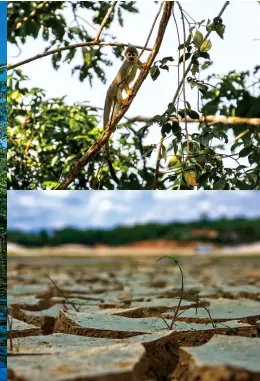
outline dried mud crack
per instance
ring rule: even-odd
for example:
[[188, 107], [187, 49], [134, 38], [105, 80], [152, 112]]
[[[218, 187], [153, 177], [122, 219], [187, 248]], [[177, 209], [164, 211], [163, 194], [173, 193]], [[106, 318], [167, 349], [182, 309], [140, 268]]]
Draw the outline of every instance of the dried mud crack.
[[[59, 265], [49, 265], [47, 258], [45, 266], [39, 266], [31, 261], [30, 265], [21, 265], [19, 258], [9, 264], [8, 305], [9, 323], [8, 338], [8, 380], [17, 381], [92, 381], [178, 381], [260, 381], [259, 355], [260, 351], [260, 272], [255, 269], [260, 268], [260, 258], [239, 258], [236, 266], [232, 266], [225, 257], [217, 261], [201, 258], [190, 260], [180, 259], [184, 275], [184, 296], [177, 317], [174, 317], [180, 298], [180, 274], [178, 269], [168, 263], [155, 264], [154, 260], [147, 258], [147, 263], [135, 259], [126, 261], [117, 259], [117, 264], [111, 273], [111, 265], [99, 258], [92, 264], [72, 266], [62, 259]], [[168, 330], [174, 316], [173, 330]], [[44, 275], [47, 271], [54, 284]], [[246, 284], [247, 274], [250, 281]], [[241, 265], [241, 273], [237, 272]]]

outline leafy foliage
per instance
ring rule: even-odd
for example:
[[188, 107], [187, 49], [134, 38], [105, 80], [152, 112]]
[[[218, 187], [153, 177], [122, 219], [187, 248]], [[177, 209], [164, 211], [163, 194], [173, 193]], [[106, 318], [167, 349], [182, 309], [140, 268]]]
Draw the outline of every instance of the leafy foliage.
[[[37, 88], [29, 89], [23, 85], [28, 79], [20, 70], [16, 70], [9, 78], [8, 107], [8, 148], [8, 188], [13, 189], [30, 189], [53, 188], [61, 176], [66, 175], [73, 166], [73, 162], [98, 138], [101, 132], [97, 127], [98, 120], [97, 109], [87, 105], [78, 105], [66, 106], [65, 98], [51, 99], [46, 99], [44, 90]], [[146, 166], [146, 157], [141, 160], [142, 138], [135, 135], [133, 131], [124, 129], [119, 138], [120, 147], [109, 149], [116, 169], [123, 169], [122, 182], [123, 186], [132, 188], [139, 186], [138, 174], [135, 170], [127, 172], [127, 168], [134, 166], [136, 168], [140, 167], [144, 181], [150, 180], [149, 170]], [[106, 162], [103, 151], [81, 171], [73, 187], [77, 189], [89, 189], [98, 188], [113, 189], [114, 184], [110, 177], [106, 166], [102, 167]], [[137, 150], [132, 148], [137, 146]]]
[[[42, 8], [37, 8], [39, 3], [34, 1], [19, 1], [8, 3], [8, 41], [13, 44], [16, 44], [20, 50], [30, 37], [36, 39], [41, 36], [46, 43], [45, 51], [63, 46], [67, 46], [75, 43], [92, 41], [111, 4], [110, 2], [98, 1], [94, 2], [88, 1], [78, 1], [74, 2], [64, 1], [57, 1], [47, 2]], [[57, 71], [63, 63], [72, 63], [76, 56], [82, 58], [82, 63], [72, 67], [72, 74], [77, 73], [80, 81], [83, 81], [86, 77], [91, 83], [95, 75], [105, 83], [105, 72], [102, 66], [111, 66], [111, 61], [105, 58], [101, 46], [89, 46], [80, 48], [81, 54], [75, 49], [57, 53], [52, 56], [52, 64]], [[123, 26], [123, 17], [125, 12], [135, 13], [138, 11], [133, 2], [120, 2], [117, 11], [107, 22], [105, 26], [105, 37], [113, 20], [116, 16], [121, 26]], [[86, 20], [80, 16], [83, 10], [88, 10], [88, 16], [92, 19]], [[117, 57], [122, 49], [114, 48], [114, 52]], [[68, 13], [73, 17], [73, 23], [68, 22]]]
[[[260, 140], [259, 131], [259, 127], [255, 126], [233, 125], [224, 125], [216, 124], [208, 130], [206, 126], [202, 125], [201, 127], [207, 135], [209, 139], [215, 138], [226, 143], [230, 141], [227, 131], [232, 131], [232, 135], [237, 136], [241, 134], [241, 138], [233, 143], [230, 148], [230, 157], [238, 164], [234, 169], [223, 167], [222, 172], [214, 170], [216, 174], [205, 173], [204, 181], [215, 180], [217, 175], [217, 181], [214, 185], [214, 189], [220, 189], [217, 187], [221, 184], [221, 189], [252, 189], [259, 189], [260, 171], [260, 151], [259, 144]], [[225, 76], [215, 75], [208, 76], [208, 81], [216, 81], [216, 87], [209, 90], [202, 98], [204, 104], [201, 111], [205, 115], [214, 114], [218, 112], [223, 115], [250, 118], [260, 118], [260, 83], [259, 79], [260, 71], [260, 66], [256, 66], [252, 74], [248, 71], [239, 73], [232, 71]], [[239, 163], [238, 158], [248, 157], [249, 165], [244, 166]], [[254, 94], [249, 92], [254, 83]], [[220, 145], [216, 147], [215, 152], [223, 146]], [[246, 129], [248, 131], [242, 136]], [[207, 148], [209, 150], [209, 142]], [[215, 154], [216, 158], [219, 155]]]
[[[223, 76], [213, 74], [205, 80], [201, 80], [201, 73], [212, 64], [210, 54], [213, 48], [209, 34], [216, 34], [224, 40], [226, 26], [220, 16], [210, 20], [190, 23], [186, 15], [184, 22], [189, 26], [183, 42], [179, 41], [178, 57], [167, 56], [156, 61], [150, 69], [150, 74], [153, 80], [158, 80], [162, 69], [168, 72], [173, 61], [184, 66], [187, 73], [185, 80], [179, 81], [198, 94], [198, 107], [195, 111], [185, 97], [181, 108], [178, 100], [183, 86], [178, 86], [177, 94], [166, 107], [162, 115], [155, 115], [141, 126], [129, 121], [118, 126], [116, 134], [116, 143], [112, 143], [110, 148], [113, 165], [117, 173], [121, 173], [119, 189], [153, 189], [154, 177], [158, 176], [157, 189], [190, 190], [196, 188], [225, 190], [234, 189], [260, 189], [259, 172], [260, 159], [259, 138], [259, 126], [211, 124], [204, 122], [199, 124], [198, 132], [189, 133], [189, 125], [178, 120], [182, 118], [197, 119], [201, 116], [222, 114], [228, 116], [259, 117], [260, 104], [259, 85], [259, 66], [252, 72], [231, 72]], [[96, 140], [100, 134], [97, 124], [99, 119], [99, 109], [86, 105], [68, 105], [65, 98], [47, 100], [44, 89], [32, 88], [23, 84], [27, 79], [20, 70], [14, 70], [9, 78], [9, 118], [8, 139], [9, 151], [8, 188], [13, 189], [41, 189], [52, 188], [69, 173], [73, 166], [73, 161], [80, 157]], [[9, 18], [9, 41], [21, 49], [28, 39], [42, 37], [46, 43], [46, 49], [69, 45], [75, 42], [92, 41], [110, 5], [108, 2], [62, 2], [48, 2], [42, 7], [36, 2], [12, 2], [8, 4]], [[104, 55], [102, 46], [94, 45], [57, 53], [52, 56], [53, 66], [57, 71], [62, 63], [72, 64], [72, 73], [77, 73], [81, 82], [87, 78], [90, 82], [96, 77], [105, 82], [105, 66], [112, 64]], [[109, 176], [104, 154], [101, 150], [81, 171], [72, 185], [71, 189], [114, 189], [115, 185]], [[119, 2], [105, 26], [104, 37], [114, 38], [110, 33], [109, 29], [114, 19], [123, 27], [125, 12], [136, 13], [135, 2]], [[158, 159], [159, 167], [158, 174], [152, 161], [157, 148], [156, 144], [144, 145], [144, 139], [154, 126], [159, 127], [162, 135], [162, 144]], [[81, 10], [87, 10], [92, 24], [81, 16]], [[121, 57], [121, 46], [113, 49], [115, 57]], [[77, 65], [73, 64], [79, 50], [81, 54], [81, 63]], [[178, 157], [178, 167], [171, 165], [171, 157]], [[73, 23], [68, 22], [67, 13], [73, 14]], [[167, 159], [170, 165], [166, 168]]]

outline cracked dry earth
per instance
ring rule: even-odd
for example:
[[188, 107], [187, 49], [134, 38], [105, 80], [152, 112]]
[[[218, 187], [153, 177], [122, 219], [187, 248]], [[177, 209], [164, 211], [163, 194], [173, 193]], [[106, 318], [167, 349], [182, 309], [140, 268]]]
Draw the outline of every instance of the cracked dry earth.
[[207, 258], [201, 257], [179, 259], [184, 275], [184, 298], [181, 304], [181, 312], [171, 331], [168, 327], [179, 302], [181, 279], [179, 269], [169, 258], [157, 263], [155, 258], [138, 258], [133, 259], [105, 258], [66, 258], [24, 259], [10, 258], [8, 266], [8, 309], [10, 326], [8, 332], [8, 381], [126, 381], [151, 380], [167, 381], [260, 381], [260, 257]]

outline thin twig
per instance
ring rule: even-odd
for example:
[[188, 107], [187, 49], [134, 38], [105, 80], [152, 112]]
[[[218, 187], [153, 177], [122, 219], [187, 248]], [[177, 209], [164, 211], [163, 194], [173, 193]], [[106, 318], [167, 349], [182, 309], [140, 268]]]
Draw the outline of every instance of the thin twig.
[[[183, 89], [184, 107], [185, 105], [184, 110], [185, 128], [186, 136], [187, 148], [186, 146], [187, 155], [185, 159], [184, 164], [184, 166], [187, 161], [189, 156], [190, 150], [188, 129], [186, 120], [187, 116], [186, 107], [186, 96], [185, 81], [183, 81]], [[182, 23], [183, 29], [184, 45], [183, 54], [183, 76], [185, 72], [185, 63], [186, 47], [185, 42], [186, 44], [186, 32], [184, 20], [184, 15], [183, 10], [181, 6], [177, 0], [177, 4], [180, 10], [181, 14]]]
[[74, 167], [66, 177], [55, 189], [59, 190], [67, 188], [76, 177], [81, 168], [83, 168], [91, 159], [108, 141], [110, 136], [116, 128], [119, 122], [130, 106], [138, 91], [149, 72], [151, 66], [158, 52], [161, 45], [170, 16], [172, 5], [172, 1], [164, 1], [164, 8], [159, 27], [156, 40], [153, 48], [148, 58], [146, 67], [141, 70], [139, 75], [133, 87], [133, 91], [128, 97], [128, 102], [121, 107], [119, 113], [115, 117], [112, 122], [111, 126], [106, 128], [99, 139], [95, 141], [86, 153], [79, 159]]
[[[178, 25], [174, 11], [174, 9], [172, 9], [172, 14], [174, 21], [177, 33], [178, 42], [178, 46], [180, 46], [181, 45], [180, 38], [179, 28]], [[177, 79], [178, 85], [180, 82], [180, 66], [178, 63], [177, 67]], [[178, 49], [178, 62], [180, 61], [180, 49]], [[178, 98], [177, 106], [176, 109], [178, 113], [179, 105], [179, 100]]]
[[98, 42], [101, 34], [105, 25], [113, 11], [117, 3], [117, 1], [114, 1], [111, 6], [108, 10], [106, 15], [105, 16], [102, 22], [95, 38], [95, 41]]
[[[235, 139], [231, 142], [229, 143], [233, 144], [234, 143], [249, 132], [249, 129], [247, 129], [235, 137]], [[259, 125], [260, 127], [260, 122]]]
[[48, 2], [49, 1], [45, 1], [36, 6], [34, 10], [29, 14], [29, 16], [23, 18], [21, 22], [17, 23], [16, 27], [15, 28], [16, 31], [20, 29], [22, 25], [35, 15], [37, 10], [38, 10], [44, 7]]
[[146, 47], [147, 47], [148, 44], [153, 31], [158, 18], [161, 12], [163, 6], [163, 2], [162, 2], [159, 9], [157, 14], [156, 15], [152, 25], [146, 41], [144, 46], [141, 51], [139, 55], [139, 59], [141, 57], [144, 52]]
[[161, 152], [163, 144], [164, 139], [162, 135], [161, 134], [160, 140], [158, 145], [157, 154], [156, 164], [155, 171], [153, 186], [153, 190], [156, 190], [158, 185], [159, 168], [160, 166]]

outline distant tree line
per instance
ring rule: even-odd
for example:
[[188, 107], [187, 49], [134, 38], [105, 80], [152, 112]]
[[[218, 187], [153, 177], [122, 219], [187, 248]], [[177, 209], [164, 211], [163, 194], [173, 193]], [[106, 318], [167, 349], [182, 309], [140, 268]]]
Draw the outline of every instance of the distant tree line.
[[[8, 233], [8, 241], [30, 247], [39, 247], [43, 245], [54, 246], [64, 244], [80, 244], [92, 246], [98, 244], [102, 244], [116, 246], [123, 245], [145, 240], [156, 240], [160, 239], [169, 240], [174, 240], [184, 242], [192, 241], [196, 240], [221, 244], [234, 244], [254, 242], [260, 239], [260, 218], [251, 219], [239, 218], [230, 219], [222, 218], [215, 220], [211, 220], [202, 216], [202, 220], [190, 222], [154, 223], [140, 224], [132, 226], [119, 226], [109, 230], [105, 229], [81, 229], [70, 227], [66, 227], [62, 229], [50, 231], [46, 230], [42, 230], [38, 232], [25, 232], [18, 230], [10, 230]], [[206, 234], [211, 231], [216, 234]]]

